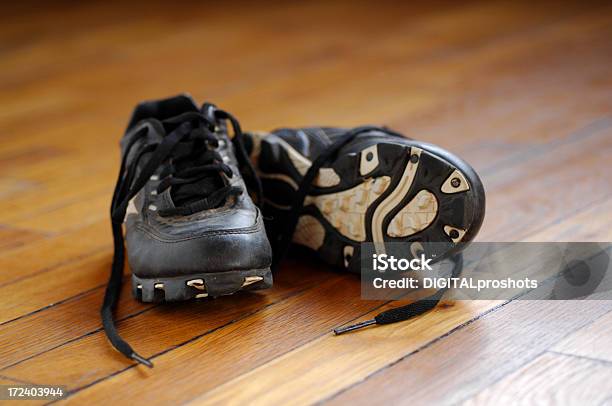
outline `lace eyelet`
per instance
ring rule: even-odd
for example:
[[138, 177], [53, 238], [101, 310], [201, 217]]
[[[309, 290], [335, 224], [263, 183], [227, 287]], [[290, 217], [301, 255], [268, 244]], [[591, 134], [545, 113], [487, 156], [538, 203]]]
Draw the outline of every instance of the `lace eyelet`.
[[149, 210], [154, 212], [157, 211], [157, 206], [153, 205], [149, 205], [148, 208]]

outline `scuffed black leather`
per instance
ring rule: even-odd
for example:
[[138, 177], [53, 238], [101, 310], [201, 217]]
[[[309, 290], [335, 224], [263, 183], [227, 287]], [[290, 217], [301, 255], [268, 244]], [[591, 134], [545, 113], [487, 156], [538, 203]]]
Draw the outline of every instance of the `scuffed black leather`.
[[[272, 131], [270, 135], [281, 139], [289, 144], [295, 149], [310, 160], [313, 161], [327, 148], [333, 144], [337, 139], [346, 133], [350, 129], [339, 127], [323, 127], [283, 128]], [[408, 137], [398, 137], [390, 135], [380, 131], [370, 131], [360, 135], [347, 145], [338, 151], [338, 156], [345, 153], [358, 152], [372, 145], [382, 142], [394, 143], [422, 148], [443, 155], [449, 155], [449, 153], [438, 147], [428, 143], [420, 142]], [[278, 157], [265, 157], [268, 159], [261, 159], [259, 163], [260, 167], [268, 165], [273, 166], [269, 172], [286, 172], [284, 163], [280, 163]], [[264, 172], [268, 172], [263, 167]]]
[[238, 202], [223, 209], [208, 218], [203, 218], [193, 221], [178, 218], [175, 224], [160, 225], [154, 214], [146, 217], [135, 215], [129, 215], [127, 221], [128, 232], [127, 236], [128, 258], [133, 273], [141, 277], [153, 277], [183, 275], [194, 273], [219, 272], [237, 270], [261, 269], [269, 267], [271, 262], [271, 252], [261, 216], [257, 208], [247, 208], [241, 195]]
[[[267, 137], [266, 148], [261, 149], [258, 167], [264, 173], [279, 173], [288, 175], [298, 184], [301, 180], [302, 176], [288, 160], [280, 145], [273, 140], [280, 139], [287, 143], [311, 161], [315, 160], [323, 151], [331, 145], [341, 136], [347, 132], [347, 128], [321, 126], [323, 127], [283, 128], [272, 131]], [[478, 179], [478, 175], [471, 166], [451, 153], [438, 146], [403, 136], [395, 136], [379, 131], [374, 130], [361, 134], [338, 151], [338, 155], [357, 153], [368, 147], [382, 142], [417, 147], [430, 152], [442, 158], [451, 163], [471, 179]], [[282, 196], [275, 196], [275, 201], [282, 204], [288, 204], [292, 201], [289, 195], [284, 201]], [[480, 180], [475, 186], [482, 188]], [[484, 191], [480, 191], [479, 195], [484, 195]]]
[[[126, 216], [126, 240], [129, 264], [133, 273], [140, 277], [167, 277], [197, 273], [211, 273], [238, 270], [265, 269], [270, 266], [272, 255], [261, 214], [249, 196], [236, 161], [233, 144], [226, 134], [225, 128], [221, 127], [218, 131], [221, 144], [217, 150], [234, 172], [229, 184], [241, 187], [244, 192], [239, 196], [229, 198], [225, 205], [186, 216], [161, 217], [158, 211], [174, 206], [169, 189], [158, 195], [153, 193], [160, 181], [152, 178], [133, 200], [132, 210]], [[121, 143], [123, 150], [132, 137], [139, 137], [138, 143], [144, 144], [161, 140], [164, 130], [159, 120], [168, 117], [167, 109], [171, 109], [171, 116], [198, 108], [188, 96], [162, 101], [163, 107], [152, 103], [143, 103], [137, 107], [127, 133]], [[139, 169], [148, 161], [146, 154], [140, 160]], [[130, 159], [134, 159], [139, 148], [132, 148]]]
[[[266, 148], [262, 149], [258, 164], [261, 171], [265, 173], [282, 173], [290, 175], [298, 184], [301, 176], [287, 160], [281, 146], [277, 143], [271, 142], [275, 137], [287, 143], [303, 156], [313, 161], [324, 151], [328, 148], [341, 136], [347, 132], [348, 128], [330, 127], [306, 127], [293, 129], [283, 128], [272, 131], [267, 137], [268, 142]], [[394, 137], [379, 131], [373, 131], [362, 134], [339, 151], [338, 155], [354, 152], [356, 153], [367, 147], [378, 143], [382, 141], [412, 145], [417, 145], [414, 141], [408, 138]]]

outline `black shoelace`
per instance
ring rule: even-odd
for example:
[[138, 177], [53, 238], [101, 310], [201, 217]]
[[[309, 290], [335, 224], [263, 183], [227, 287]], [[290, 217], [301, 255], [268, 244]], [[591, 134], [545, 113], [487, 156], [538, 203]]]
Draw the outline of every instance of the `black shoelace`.
[[[234, 133], [232, 141], [237, 153], [237, 158], [250, 173], [257, 200], [261, 201], [261, 185], [244, 147], [242, 133], [239, 123], [232, 115], [209, 104], [205, 104], [199, 112], [189, 112], [163, 122], [166, 127], [174, 128], [158, 143], [142, 146], [137, 155], [127, 164], [131, 149], [145, 136], [147, 130], [143, 129], [125, 148], [110, 210], [114, 245], [114, 254], [110, 277], [107, 286], [101, 311], [102, 322], [106, 334], [113, 347], [128, 358], [150, 367], [154, 366], [151, 361], [136, 353], [128, 343], [121, 338], [116, 328], [113, 316], [120, 294], [125, 258], [124, 240], [122, 226], [130, 200], [140, 191], [164, 163], [171, 162], [166, 173], [160, 174], [161, 181], [157, 188], [157, 193], [161, 193], [171, 187], [172, 196], [175, 207], [158, 211], [160, 216], [188, 215], [220, 206], [231, 196], [236, 196], [243, 192], [241, 188], [224, 184], [220, 173], [233, 177], [232, 169], [224, 162], [217, 150], [219, 138], [214, 134], [216, 122], [230, 120]], [[146, 153], [151, 155], [136, 177], [139, 161]]]
[[[338, 335], [372, 325], [376, 324], [381, 325], [394, 323], [407, 320], [420, 315], [433, 309], [437, 306], [449, 288], [446, 287], [439, 290], [434, 294], [404, 306], [394, 308], [381, 312], [372, 319], [346, 326], [334, 329], [334, 333]], [[450, 278], [455, 278], [460, 275], [463, 267], [463, 257], [460, 253], [449, 259], [453, 265]]]
[[[316, 158], [304, 176], [294, 197], [285, 226], [278, 236], [274, 249], [273, 270], [277, 270], [281, 261], [285, 257], [291, 243], [301, 213], [303, 209], [305, 200], [320, 169], [326, 164], [333, 161], [337, 156], [340, 150], [361, 134], [373, 131], [380, 132], [394, 136], [403, 137], [402, 135], [384, 127], [368, 126], [364, 126], [351, 129], [341, 136], [321, 154]], [[375, 324], [389, 324], [406, 320], [424, 313], [436, 307], [448, 289], [440, 289], [435, 294], [407, 305], [382, 312], [370, 320], [333, 330], [337, 335]], [[456, 277], [461, 273], [463, 264], [462, 255], [457, 255], [449, 259], [453, 262], [452, 277]]]

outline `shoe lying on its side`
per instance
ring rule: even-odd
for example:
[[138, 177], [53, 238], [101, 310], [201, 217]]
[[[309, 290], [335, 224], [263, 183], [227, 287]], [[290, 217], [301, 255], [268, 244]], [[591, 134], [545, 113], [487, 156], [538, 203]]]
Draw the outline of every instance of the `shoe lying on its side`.
[[[207, 103], [200, 110], [189, 96], [179, 96], [174, 98], [144, 103], [137, 106], [122, 142], [122, 164], [112, 203], [111, 212], [115, 249], [112, 272], [102, 310], [103, 325], [112, 344], [127, 357], [150, 366], [150, 362], [137, 354], [118, 335], [113, 323], [112, 312], [117, 303], [123, 270], [124, 255], [122, 225], [125, 221], [128, 258], [132, 273], [132, 290], [135, 297], [145, 302], [178, 301], [201, 297], [227, 295], [243, 289], [262, 289], [272, 286], [271, 251], [261, 214], [249, 196], [238, 168], [239, 164], [252, 170], [242, 144], [242, 136], [239, 124], [231, 115]], [[228, 135], [227, 120], [233, 125], [233, 140]]]
[[299, 129], [282, 129], [269, 133], [247, 133], [249, 148], [264, 190], [265, 205], [264, 214], [272, 219], [269, 226], [269, 237], [282, 240], [279, 255], [283, 255], [283, 241], [292, 238], [293, 242], [312, 248], [326, 262], [356, 272], [360, 272], [360, 242], [371, 242], [382, 244], [390, 242], [407, 242], [411, 252], [423, 251], [422, 243], [437, 242], [428, 246], [439, 260], [453, 255], [474, 238], [482, 223], [485, 210], [484, 188], [475, 171], [462, 159], [436, 146], [406, 138], [385, 128], [367, 127], [348, 129], [315, 127]]
[[[361, 242], [373, 242], [377, 252], [387, 252], [388, 242], [405, 242], [413, 258], [423, 253], [437, 261], [449, 259], [453, 265], [450, 276], [459, 277], [463, 262], [459, 252], [474, 238], [482, 223], [485, 210], [484, 188], [476, 173], [464, 160], [436, 146], [406, 138], [386, 128], [360, 127], [349, 129], [315, 127], [298, 129], [282, 129], [269, 133], [247, 133], [246, 142], [263, 187], [268, 234], [273, 242], [274, 258], [273, 268], [277, 268], [292, 241], [311, 248], [327, 263], [360, 273]], [[387, 310], [366, 321], [333, 330], [339, 334], [374, 324], [389, 324], [408, 319], [433, 309], [439, 302], [447, 289], [443, 288], [432, 295], [407, 305]]]

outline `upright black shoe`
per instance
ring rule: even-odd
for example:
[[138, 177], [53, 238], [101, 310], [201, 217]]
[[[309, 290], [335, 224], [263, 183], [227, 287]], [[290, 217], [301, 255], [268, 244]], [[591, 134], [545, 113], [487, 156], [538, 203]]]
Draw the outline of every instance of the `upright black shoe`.
[[474, 238], [482, 223], [485, 210], [485, 199], [483, 186], [475, 171], [462, 159], [436, 146], [406, 138], [386, 128], [362, 127], [350, 129], [314, 127], [298, 129], [282, 129], [269, 133], [252, 133], [247, 135], [252, 158], [264, 188], [265, 214], [272, 219], [269, 224], [269, 236], [276, 241], [275, 257], [281, 259], [290, 241], [312, 248], [326, 262], [356, 272], [360, 272], [360, 242], [373, 242], [383, 249], [387, 242], [406, 242], [413, 253], [423, 251], [423, 243], [436, 242], [428, 245], [428, 255], [434, 255], [439, 260], [452, 256]]
[[[150, 362], [137, 354], [118, 335], [113, 322], [112, 312], [117, 303], [123, 271], [124, 249], [122, 225], [125, 221], [128, 258], [132, 273], [132, 289], [134, 297], [145, 302], [176, 301], [232, 294], [237, 291], [268, 288], [272, 285], [271, 250], [260, 211], [250, 198], [239, 170], [239, 165], [254, 173], [243, 146], [241, 129], [234, 117], [210, 104], [205, 104], [200, 110], [187, 95], [144, 103], [137, 106], [122, 141], [122, 163], [111, 207], [111, 215], [115, 247], [113, 266], [102, 309], [103, 324], [110, 341], [121, 352], [128, 357], [150, 366]], [[233, 138], [228, 137], [227, 120], [232, 124]], [[256, 191], [262, 191], [254, 176]]]

